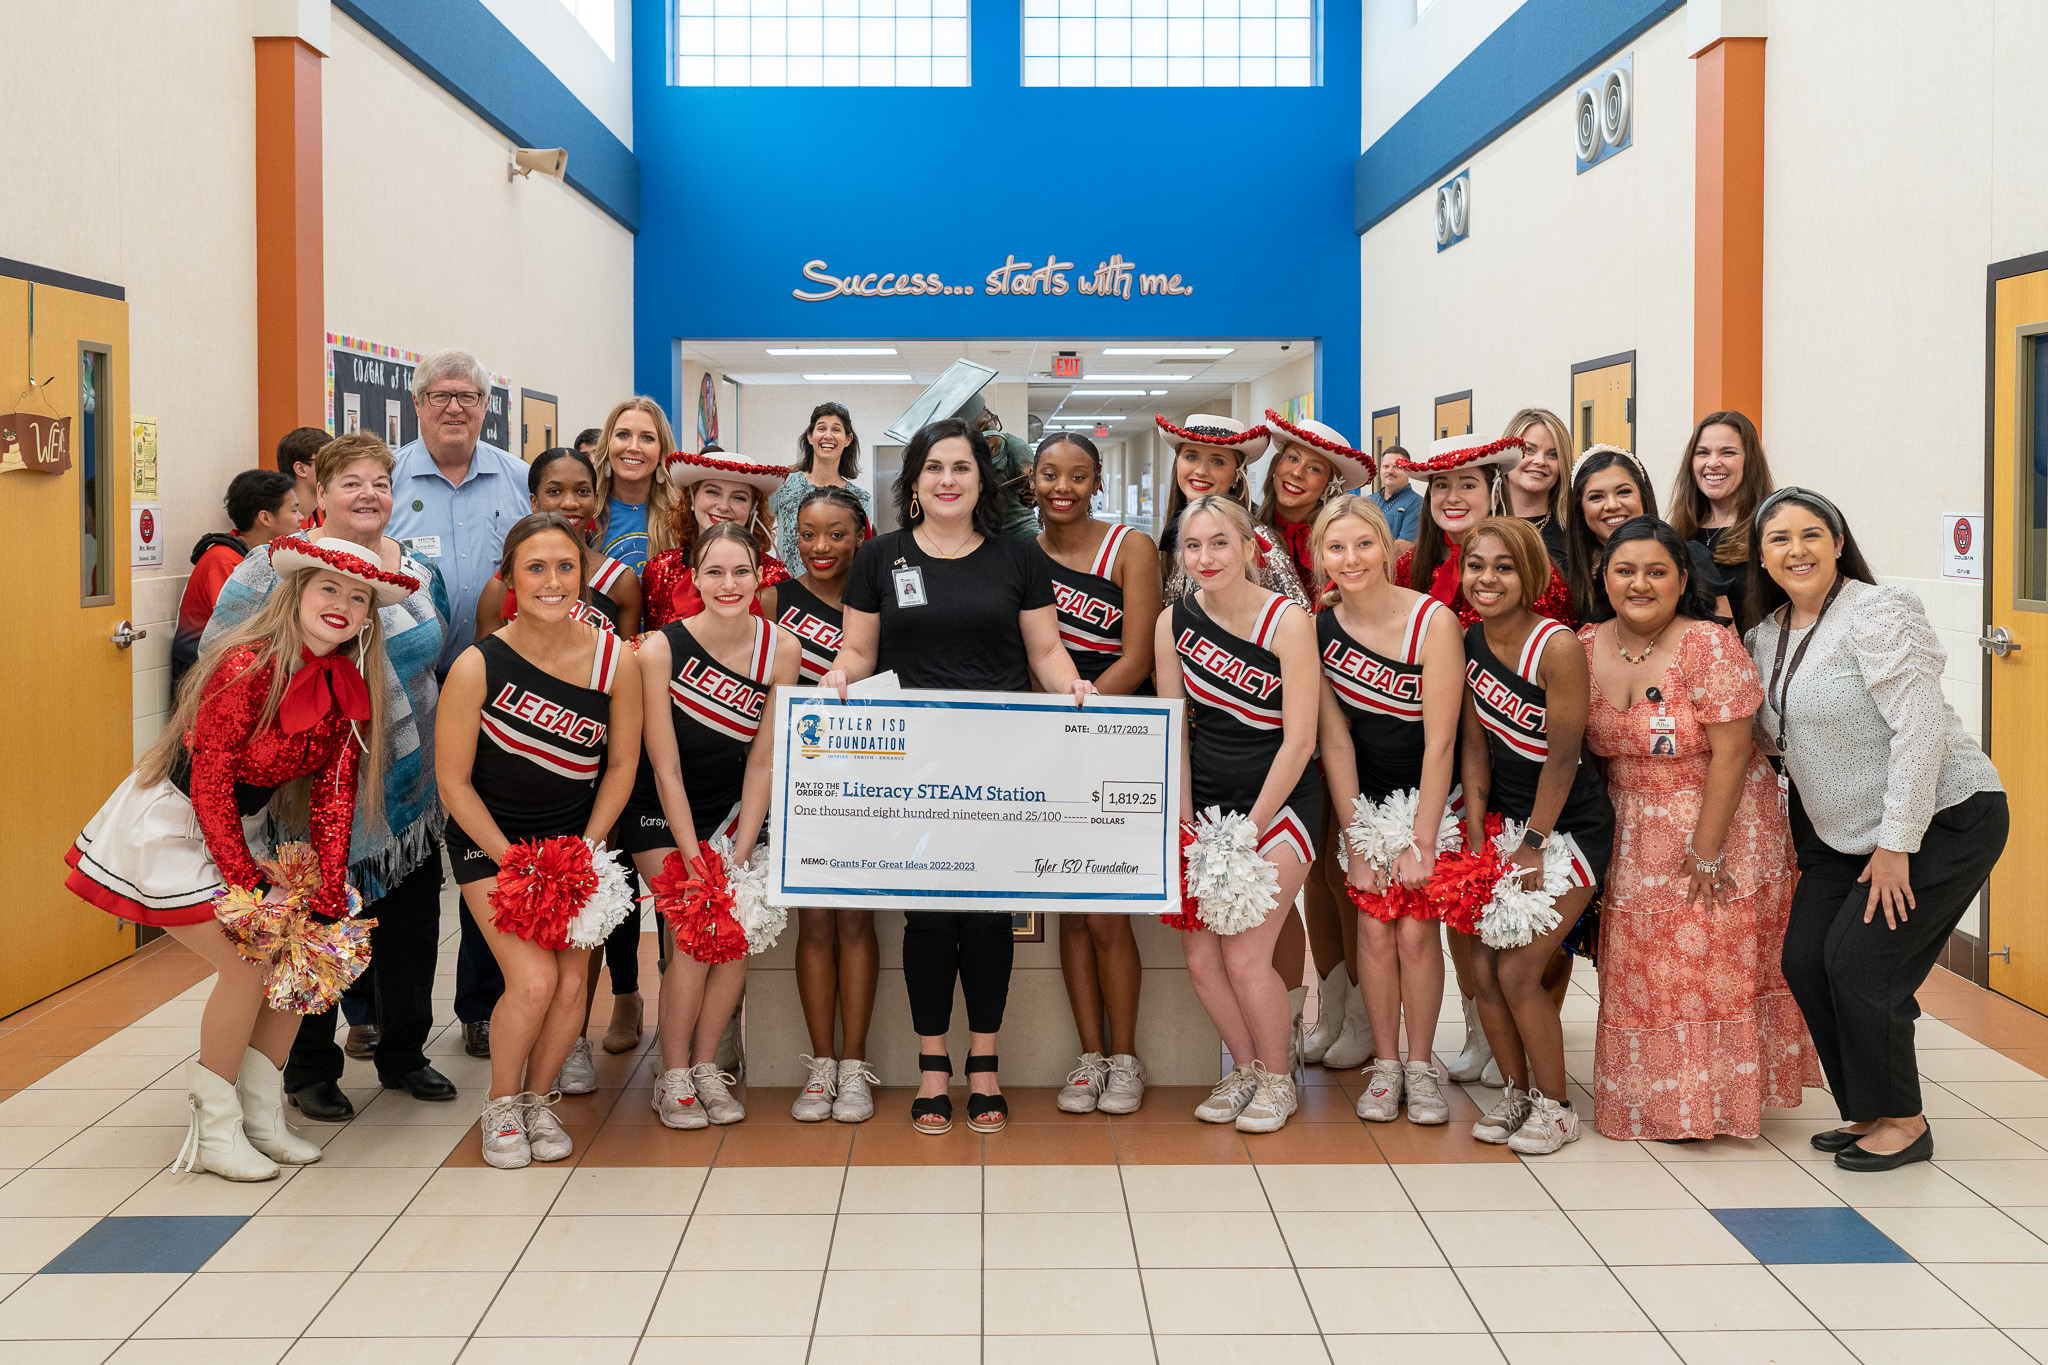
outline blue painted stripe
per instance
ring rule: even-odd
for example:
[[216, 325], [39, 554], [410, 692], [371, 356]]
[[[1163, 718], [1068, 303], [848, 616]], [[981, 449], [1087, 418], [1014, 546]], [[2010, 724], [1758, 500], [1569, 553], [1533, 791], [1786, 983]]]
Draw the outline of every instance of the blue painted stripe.
[[1472, 155], [1568, 87], [1594, 65], [1680, 7], [1684, 0], [1528, 0], [1355, 161], [1355, 231], [1361, 235], [1417, 194], [1430, 190]]
[[[635, 154], [478, 0], [333, 0], [336, 6], [518, 146], [567, 148], [569, 154], [566, 182], [631, 231], [639, 230], [640, 166]], [[392, 154], [410, 154], [404, 147]]]

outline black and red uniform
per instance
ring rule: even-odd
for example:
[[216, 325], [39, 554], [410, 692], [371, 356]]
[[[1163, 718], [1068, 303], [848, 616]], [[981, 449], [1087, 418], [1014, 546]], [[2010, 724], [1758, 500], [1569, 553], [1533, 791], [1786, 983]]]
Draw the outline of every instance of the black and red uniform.
[[[1531, 816], [1540, 775], [1550, 752], [1547, 731], [1546, 692], [1536, 681], [1543, 648], [1556, 633], [1568, 629], [1554, 620], [1539, 618], [1511, 668], [1498, 659], [1487, 644], [1483, 624], [1470, 627], [1465, 634], [1466, 678], [1487, 737], [1491, 776], [1488, 810], [1525, 823]], [[1613, 845], [1615, 818], [1602, 776], [1580, 755], [1571, 788], [1551, 835], [1566, 840], [1574, 886], [1597, 886], [1603, 880]]]
[[[748, 753], [763, 720], [774, 666], [777, 627], [758, 617], [752, 619], [754, 638], [745, 672], [738, 675], [716, 660], [682, 621], [661, 628], [672, 654], [672, 672], [668, 688], [681, 776], [690, 806], [694, 837], [701, 843], [721, 834], [735, 839]], [[679, 846], [664, 814], [652, 765], [643, 752], [634, 790], [626, 808], [621, 844], [629, 854]]]
[[[1048, 555], [1048, 570], [1054, 590], [1056, 618], [1061, 639], [1081, 678], [1094, 683], [1122, 656], [1123, 640], [1124, 593], [1110, 576], [1121, 546], [1131, 527], [1116, 523], [1104, 537], [1088, 572], [1071, 570]], [[1149, 695], [1152, 689], [1148, 683], [1140, 692]]]
[[1348, 724], [1354, 750], [1361, 794], [1373, 802], [1420, 786], [1426, 747], [1424, 724], [1422, 648], [1432, 619], [1446, 607], [1435, 599], [1424, 595], [1414, 605], [1404, 626], [1399, 656], [1390, 659], [1358, 641], [1343, 629], [1334, 610], [1320, 612], [1316, 619], [1321, 666]]
[[[499, 635], [486, 636], [476, 644], [485, 662], [486, 688], [470, 782], [501, 833], [511, 842], [564, 835], [581, 837], [587, 828], [606, 761], [611, 689], [626, 650], [614, 632], [599, 630], [589, 683], [581, 686], [560, 679], [529, 662]], [[466, 884], [496, 876], [499, 868], [452, 818], [447, 825], [447, 844], [457, 883]]]
[[[1292, 600], [1276, 594], [1257, 612], [1251, 639], [1236, 636], [1213, 621], [1192, 596], [1174, 604], [1172, 626], [1192, 727], [1189, 756], [1189, 778], [1196, 812], [1215, 806], [1229, 813], [1249, 814], [1283, 743], [1282, 666], [1270, 647]], [[1312, 761], [1306, 764], [1283, 808], [1260, 835], [1261, 853], [1284, 844], [1305, 864], [1314, 861], [1313, 831], [1322, 828], [1325, 796], [1320, 775]]]
[[800, 677], [806, 685], [817, 685], [829, 671], [842, 645], [843, 611], [826, 603], [796, 578], [777, 586], [778, 624], [796, 637], [801, 646]]

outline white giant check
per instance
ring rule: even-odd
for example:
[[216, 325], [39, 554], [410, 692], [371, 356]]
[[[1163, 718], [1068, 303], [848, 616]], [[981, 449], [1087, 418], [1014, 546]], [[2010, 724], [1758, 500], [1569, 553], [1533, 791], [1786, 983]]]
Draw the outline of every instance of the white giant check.
[[1179, 910], [1180, 701], [1098, 696], [1078, 711], [1067, 698], [1036, 694], [912, 690], [840, 700], [830, 690], [778, 688], [769, 852], [774, 901], [798, 906], [1016, 912], [1170, 913]]

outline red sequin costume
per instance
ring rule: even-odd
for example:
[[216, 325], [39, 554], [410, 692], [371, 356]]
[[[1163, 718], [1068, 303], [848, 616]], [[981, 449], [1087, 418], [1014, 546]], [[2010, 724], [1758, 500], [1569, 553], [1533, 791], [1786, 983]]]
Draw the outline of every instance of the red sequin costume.
[[[206, 697], [184, 742], [190, 755], [189, 797], [170, 781], [139, 791], [132, 774], [68, 852], [68, 889], [118, 917], [159, 926], [191, 925], [213, 919], [211, 900], [222, 884], [249, 889], [267, 880], [248, 847], [237, 789], [249, 803], [297, 777], [314, 775], [310, 800], [311, 844], [320, 865], [322, 885], [311, 910], [330, 917], [347, 916], [346, 873], [361, 750], [340, 710], [331, 704], [308, 729], [288, 734], [277, 718], [259, 729], [257, 722], [268, 697], [274, 666], [253, 667], [257, 647], [250, 645], [228, 656], [204, 686]], [[176, 827], [179, 804], [187, 804], [204, 840], [203, 849]], [[150, 886], [153, 874], [170, 879]]]
[[1277, 535], [1287, 551], [1305, 592], [1309, 594], [1309, 607], [1312, 612], [1320, 610], [1321, 602], [1313, 587], [1317, 580], [1311, 547], [1313, 521], [1288, 522], [1277, 517], [1269, 529]]
[[[673, 549], [651, 557], [642, 573], [643, 603], [642, 630], [651, 631], [700, 613], [704, 606], [684, 549]], [[769, 588], [793, 578], [783, 563], [772, 555], [763, 555], [761, 563], [762, 588]], [[750, 613], [760, 617], [763, 613], [757, 597], [750, 605]]]
[[[1462, 626], [1468, 627], [1480, 621], [1479, 613], [1467, 603], [1462, 594], [1460, 557], [1456, 547], [1446, 538], [1447, 555], [1434, 574], [1428, 594], [1452, 608]], [[1537, 615], [1555, 620], [1574, 629], [1580, 624], [1570, 590], [1553, 564], [1549, 570], [1549, 581], [1530, 609]], [[1408, 587], [1413, 550], [1402, 553], [1397, 561], [1394, 573], [1396, 584]]]

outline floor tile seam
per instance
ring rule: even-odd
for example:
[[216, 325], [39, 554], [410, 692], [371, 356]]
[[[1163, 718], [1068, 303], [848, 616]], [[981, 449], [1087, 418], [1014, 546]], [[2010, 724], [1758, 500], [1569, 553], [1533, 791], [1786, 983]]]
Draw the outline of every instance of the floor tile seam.
[[[1130, 1240], [1132, 1252], [1132, 1267], [1138, 1283], [1140, 1305], [1146, 1320], [1146, 1331], [1154, 1365], [1158, 1365], [1158, 1351], [1157, 1332], [1149, 1297], [1149, 1291], [1138, 1254], [1134, 1215], [1128, 1189], [1124, 1182], [1122, 1163], [1116, 1161], [1115, 1129], [1112, 1123], [1112, 1168], [1117, 1174], [1120, 1198], [1124, 1206], [1127, 1236]], [[986, 1348], [986, 1335], [984, 1335], [982, 1353], [985, 1360]]]
[[[823, 1297], [831, 1270], [832, 1255], [835, 1248], [840, 1216], [846, 1194], [847, 1173], [851, 1168], [851, 1141], [849, 1141], [846, 1161], [841, 1168], [841, 1186], [832, 1215], [832, 1225], [828, 1236], [823, 1265], [819, 1272], [819, 1281], [813, 1307], [813, 1322], [805, 1346], [805, 1361], [808, 1365], [814, 1352], [822, 1315]], [[980, 1286], [977, 1282], [978, 1304], [981, 1314], [977, 1321], [985, 1329], [985, 1294], [979, 1294]], [[704, 1186], [708, 1186], [711, 1172], [707, 1170]], [[985, 1342], [985, 1330], [979, 1333]]]

